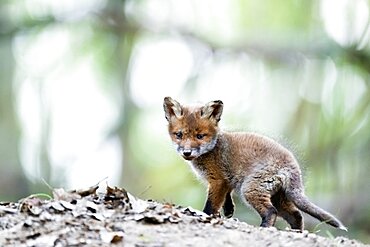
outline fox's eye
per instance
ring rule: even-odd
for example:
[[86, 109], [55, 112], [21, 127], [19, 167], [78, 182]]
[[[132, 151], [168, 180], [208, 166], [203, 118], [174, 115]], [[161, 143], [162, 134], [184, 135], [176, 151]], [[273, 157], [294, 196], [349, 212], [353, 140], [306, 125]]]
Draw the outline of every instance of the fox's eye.
[[196, 137], [197, 139], [202, 140], [204, 138], [205, 134], [197, 134]]
[[180, 130], [179, 132], [175, 132], [174, 135], [175, 135], [177, 139], [182, 139], [183, 135], [183, 134]]

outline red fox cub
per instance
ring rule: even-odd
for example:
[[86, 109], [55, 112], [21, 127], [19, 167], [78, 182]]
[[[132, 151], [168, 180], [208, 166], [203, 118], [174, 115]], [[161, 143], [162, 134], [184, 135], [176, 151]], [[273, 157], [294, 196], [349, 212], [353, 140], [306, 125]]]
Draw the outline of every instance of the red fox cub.
[[278, 215], [286, 220], [292, 228], [302, 231], [304, 227], [303, 218], [299, 209], [328, 224], [343, 230], [347, 230], [345, 226], [332, 215], [310, 202], [304, 194], [301, 173], [298, 163], [292, 153], [275, 141], [267, 137], [253, 133], [231, 132], [220, 131], [218, 127], [223, 108], [223, 102], [219, 100], [210, 102], [202, 106], [184, 106], [167, 96], [164, 100], [165, 116], [169, 124], [168, 129], [170, 136], [177, 151], [184, 159], [190, 161], [192, 169], [197, 174], [208, 182], [208, 197], [203, 211], [210, 215], [218, 215], [222, 207], [225, 217], [232, 217], [234, 210], [234, 206], [231, 195], [234, 190], [259, 213], [262, 219], [261, 227], [273, 227]]

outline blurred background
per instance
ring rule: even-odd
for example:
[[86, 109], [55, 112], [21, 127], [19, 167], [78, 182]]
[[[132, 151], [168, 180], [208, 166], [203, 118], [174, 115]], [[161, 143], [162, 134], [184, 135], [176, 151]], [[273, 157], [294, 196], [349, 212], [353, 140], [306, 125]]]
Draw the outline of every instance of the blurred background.
[[[316, 203], [336, 215], [348, 226], [349, 232], [345, 233], [323, 225], [306, 215], [306, 229], [327, 236], [343, 235], [370, 243], [370, 120], [370, 33], [369, 2], [365, 0], [316, 0], [310, 1], [288, 0], [261, 1], [249, 0], [149, 0], [66, 0], [62, 1], [42, 0], [1, 0], [0, 8], [0, 201], [17, 200], [32, 193], [50, 193], [48, 186], [75, 189], [89, 187], [104, 179], [111, 185], [121, 186], [140, 198], [152, 199], [202, 209], [207, 189], [194, 176], [185, 162], [174, 151], [168, 135], [162, 105], [163, 97], [170, 96], [183, 103], [202, 102], [219, 99], [225, 104], [221, 125], [224, 129], [254, 131], [265, 134], [278, 140], [291, 149], [297, 155], [303, 169], [307, 195]], [[236, 198], [237, 205], [236, 217], [251, 224], [259, 225], [260, 217]], [[278, 227], [283, 228], [287, 225], [281, 221]]]

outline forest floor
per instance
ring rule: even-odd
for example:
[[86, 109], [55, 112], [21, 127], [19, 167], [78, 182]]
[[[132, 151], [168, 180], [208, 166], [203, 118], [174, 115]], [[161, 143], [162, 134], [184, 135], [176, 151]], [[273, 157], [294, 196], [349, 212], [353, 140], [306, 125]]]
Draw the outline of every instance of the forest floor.
[[53, 198], [41, 199], [42, 195], [33, 195], [16, 202], [0, 202], [0, 246], [156, 246], [286, 246], [370, 246], [343, 237], [327, 238], [305, 231], [301, 233], [278, 230], [274, 228], [263, 228], [252, 226], [234, 219], [213, 218], [197, 210], [177, 206], [170, 204], [163, 204], [152, 201], [145, 201], [134, 197], [121, 188], [107, 186], [106, 191], [101, 193], [97, 192], [98, 185], [85, 190], [67, 192], [62, 189], [54, 189]]

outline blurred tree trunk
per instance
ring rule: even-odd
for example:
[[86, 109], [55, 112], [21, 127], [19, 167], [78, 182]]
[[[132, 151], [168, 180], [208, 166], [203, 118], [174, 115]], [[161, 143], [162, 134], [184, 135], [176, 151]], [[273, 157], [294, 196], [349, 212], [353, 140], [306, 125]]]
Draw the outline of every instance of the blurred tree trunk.
[[16, 115], [13, 93], [13, 77], [14, 59], [12, 53], [11, 44], [12, 38], [5, 36], [0, 41], [0, 53], [1, 61], [0, 72], [2, 79], [2, 83], [0, 83], [0, 134], [1, 144], [5, 146], [0, 148], [0, 184], [1, 194], [5, 197], [0, 200], [14, 200], [23, 197], [29, 193], [27, 178], [25, 176], [20, 163], [19, 156], [19, 149], [18, 151], [20, 133]]
[[[114, 53], [115, 69], [114, 73], [118, 75], [117, 83], [119, 83], [120, 93], [122, 97], [119, 122], [116, 130], [121, 142], [122, 152], [123, 157], [120, 178], [120, 184], [125, 186], [130, 191], [129, 185], [134, 185], [137, 178], [134, 171], [137, 169], [131, 169], [135, 165], [133, 154], [135, 152], [134, 148], [130, 146], [130, 135], [133, 131], [133, 127], [138, 113], [137, 107], [131, 97], [128, 74], [129, 66], [134, 45], [135, 45], [138, 28], [128, 21], [125, 14], [125, 0], [121, 1], [108, 1], [106, 6], [101, 13], [101, 20], [104, 28], [116, 36], [118, 44]], [[112, 20], [108, 22], [107, 20]]]
[[120, 42], [120, 50], [121, 52], [117, 58], [121, 68], [122, 68], [121, 78], [122, 82], [123, 102], [121, 110], [121, 114], [119, 132], [118, 134], [121, 140], [123, 158], [122, 162], [121, 179], [120, 184], [127, 186], [136, 184], [135, 182], [137, 178], [134, 171], [137, 169], [132, 169], [135, 163], [133, 155], [135, 152], [135, 148], [131, 146], [130, 135], [134, 130], [133, 129], [138, 112], [137, 106], [136, 106], [131, 97], [130, 90], [129, 78], [127, 76], [128, 65], [130, 60], [135, 38], [134, 34], [127, 33], [123, 35], [126, 37]]

